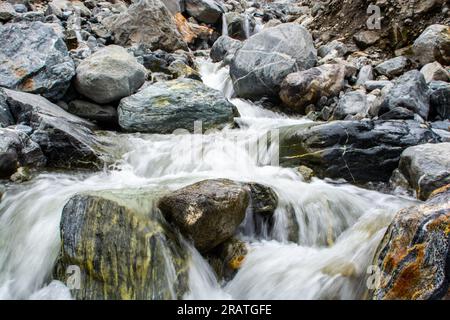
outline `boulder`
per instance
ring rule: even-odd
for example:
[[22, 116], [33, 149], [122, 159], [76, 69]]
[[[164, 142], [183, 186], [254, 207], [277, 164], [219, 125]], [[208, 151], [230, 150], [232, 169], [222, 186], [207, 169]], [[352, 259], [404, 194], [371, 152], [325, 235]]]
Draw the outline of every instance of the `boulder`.
[[450, 235], [449, 231], [450, 219], [450, 185], [436, 191], [426, 203], [407, 208], [398, 212], [386, 232], [374, 256], [373, 265], [380, 269], [379, 280], [376, 287], [371, 293], [373, 300], [425, 300], [446, 299], [450, 298], [449, 285], [449, 269], [448, 258], [450, 254]]
[[13, 5], [5, 1], [1, 1], [0, 4], [0, 22], [6, 23], [7, 22], [14, 18], [16, 16], [16, 12]]
[[280, 97], [283, 102], [288, 108], [299, 112], [304, 113], [307, 106], [311, 104], [316, 104], [320, 99], [322, 97], [330, 98], [339, 95], [340, 91], [343, 90], [345, 83], [345, 66], [338, 64], [327, 64], [316, 67], [307, 70], [294, 73], [288, 75], [281, 84]]
[[424, 75], [424, 77], [427, 83], [429, 83], [433, 81], [444, 81], [446, 82], [450, 81], [450, 73], [444, 68], [442, 66], [439, 62], [432, 62], [434, 63], [429, 63], [422, 67], [423, 68], [419, 71]]
[[308, 31], [302, 26], [292, 23], [287, 23], [271, 28], [265, 29], [246, 40], [241, 48], [236, 53], [230, 65], [230, 73], [237, 96], [245, 98], [257, 99], [264, 96], [278, 96], [280, 85], [287, 75], [294, 72], [306, 70], [312, 68], [316, 64], [317, 58], [316, 52], [312, 38]]
[[153, 50], [160, 49], [171, 52], [180, 49], [187, 49], [187, 46], [177, 28], [175, 21], [173, 17], [165, 5], [159, 0], [147, 0], [135, 2], [129, 6], [127, 10], [121, 14], [108, 17], [101, 21], [109, 31], [113, 33], [115, 43], [122, 46], [126, 46], [136, 44], [144, 44]]
[[[213, 45], [210, 52], [210, 56], [213, 62], [218, 62], [224, 60], [228, 56], [233, 56], [236, 52], [236, 51], [242, 47], [243, 43], [228, 36], [224, 35], [219, 37]], [[228, 59], [231, 60], [232, 58]]]
[[409, 59], [403, 56], [399, 56], [386, 61], [379, 64], [375, 67], [375, 71], [380, 75], [383, 75], [388, 77], [389, 78], [393, 78], [397, 76], [402, 75], [407, 69], [410, 65], [410, 63]]
[[185, 9], [188, 14], [193, 17], [198, 21], [210, 24], [216, 23], [220, 18], [222, 16], [223, 10], [219, 4], [219, 3], [214, 0], [185, 0]]
[[218, 91], [205, 86], [202, 82], [186, 78], [182, 78], [174, 80], [158, 82], [149, 86], [135, 94], [129, 97], [122, 99], [118, 108], [119, 124], [125, 131], [168, 134], [172, 133], [177, 129], [185, 129], [193, 133], [195, 121], [202, 121], [202, 126], [203, 130], [214, 129], [219, 129], [233, 122], [234, 117], [238, 116], [236, 108]]
[[369, 80], [364, 83], [364, 87], [369, 91], [372, 91], [378, 89], [382, 89], [386, 87], [392, 86], [392, 82], [387, 80], [377, 80], [371, 81], [373, 80]]
[[49, 2], [46, 12], [47, 15], [54, 14], [60, 18], [61, 18], [65, 15], [63, 14], [65, 11], [74, 12], [78, 12], [83, 17], [90, 17], [92, 13], [90, 9], [82, 1], [74, 0], [54, 0]]
[[0, 128], [0, 178], [8, 178], [16, 171], [19, 166], [25, 166], [40, 167], [46, 165], [46, 159], [41, 150], [38, 144], [31, 140], [28, 135], [20, 131], [14, 130], [11, 128]]
[[88, 101], [80, 100], [72, 100], [68, 105], [67, 111], [70, 113], [82, 118], [90, 121], [94, 121], [99, 124], [104, 125], [110, 126], [117, 125], [118, 121], [117, 110], [115, 107], [106, 105], [98, 105], [94, 103]]
[[450, 83], [439, 81], [431, 82], [430, 85], [431, 94], [430, 95], [430, 108], [431, 116], [441, 119], [441, 120], [450, 119]]
[[80, 289], [71, 290], [73, 297], [82, 300], [157, 300], [180, 299], [187, 290], [188, 274], [188, 253], [155, 206], [155, 193], [143, 190], [120, 190], [74, 195], [63, 208], [60, 226], [62, 244], [59, 258], [54, 270], [55, 278], [66, 283], [68, 267], [75, 265], [80, 269], [81, 275]]
[[160, 199], [158, 206], [166, 218], [178, 227], [184, 236], [192, 239], [196, 248], [201, 252], [207, 252], [233, 236], [235, 232], [245, 217], [246, 211], [249, 204], [249, 195], [247, 190], [242, 184], [224, 179], [219, 180], [205, 180], [175, 191], [167, 195]]
[[368, 121], [358, 121], [334, 121], [329, 123], [316, 125], [298, 125], [280, 128], [280, 162], [282, 166], [296, 167], [303, 165], [311, 168], [320, 177], [340, 178], [359, 183], [371, 181], [388, 181], [394, 169], [398, 167], [401, 153], [408, 147], [429, 142], [438, 142], [440, 138], [428, 128], [422, 127], [418, 122], [397, 120], [391, 121], [372, 120]]
[[381, 107], [380, 114], [388, 112], [396, 108], [401, 108], [409, 110], [420, 115], [425, 121], [428, 117], [430, 106], [430, 98], [427, 84], [423, 75], [418, 70], [413, 70], [406, 73], [396, 80], [393, 87], [387, 95]]
[[75, 81], [76, 89], [85, 96], [100, 104], [105, 104], [119, 100], [124, 97], [129, 96], [137, 91], [145, 81], [146, 77], [146, 71], [144, 67], [138, 63], [135, 57], [128, 53], [126, 49], [115, 45], [110, 45], [98, 51], [81, 62], [77, 69], [77, 73]]
[[436, 61], [444, 65], [450, 65], [450, 26], [435, 24], [427, 27], [419, 37], [415, 41], [412, 47], [414, 54], [414, 58], [422, 65]]
[[318, 52], [318, 56], [322, 58], [326, 57], [329, 54], [333, 51], [337, 51], [339, 57], [343, 57], [344, 56], [348, 53], [348, 49], [346, 45], [343, 43], [337, 40], [333, 40], [333, 41], [319, 47]]
[[333, 113], [333, 118], [340, 120], [344, 119], [348, 116], [353, 116], [358, 115], [366, 116], [368, 111], [369, 105], [367, 100], [367, 96], [364, 92], [358, 91], [352, 91], [343, 95]]
[[373, 81], [374, 79], [374, 75], [372, 66], [368, 65], [365, 65], [360, 69], [356, 83], [358, 85], [366, 85], [364, 84], [368, 81]]
[[75, 73], [75, 68], [74, 63], [69, 56], [66, 46], [64, 42], [50, 25], [39, 22], [33, 22], [31, 23], [10, 23], [0, 26], [0, 59], [0, 86], [12, 89], [33, 93], [38, 93], [50, 99], [58, 99], [62, 97], [70, 85], [71, 80]]
[[439, 143], [437, 144], [425, 144], [407, 148], [401, 155], [399, 166], [399, 170], [407, 180], [412, 188], [416, 191], [417, 197], [422, 200], [426, 200], [433, 191], [450, 183], [450, 143]]
[[378, 32], [367, 30], [369, 31], [362, 31], [358, 33], [353, 36], [353, 39], [357, 46], [361, 49], [365, 49], [377, 43], [380, 39], [381, 38]]
[[101, 162], [102, 149], [102, 145], [92, 131], [95, 127], [92, 123], [70, 114], [41, 96], [7, 89], [0, 89], [0, 96], [4, 97], [11, 113], [18, 124], [24, 124], [31, 127], [30, 138], [39, 145], [47, 159], [47, 164], [54, 167], [88, 167]]

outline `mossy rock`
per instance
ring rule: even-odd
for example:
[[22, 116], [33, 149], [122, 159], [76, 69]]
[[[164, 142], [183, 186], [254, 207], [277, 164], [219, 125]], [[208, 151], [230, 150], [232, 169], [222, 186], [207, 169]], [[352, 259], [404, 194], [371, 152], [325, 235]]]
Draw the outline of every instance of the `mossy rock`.
[[81, 272], [80, 288], [71, 290], [73, 296], [77, 299], [100, 300], [106, 299], [121, 300], [131, 299], [160, 300], [181, 298], [187, 290], [188, 274], [188, 254], [177, 235], [171, 231], [158, 209], [154, 206], [155, 194], [141, 190], [132, 190], [128, 191], [110, 191], [87, 194], [79, 194], [72, 197], [64, 207], [60, 224], [62, 243], [60, 256], [53, 273], [57, 279], [67, 283], [69, 266], [77, 266]]

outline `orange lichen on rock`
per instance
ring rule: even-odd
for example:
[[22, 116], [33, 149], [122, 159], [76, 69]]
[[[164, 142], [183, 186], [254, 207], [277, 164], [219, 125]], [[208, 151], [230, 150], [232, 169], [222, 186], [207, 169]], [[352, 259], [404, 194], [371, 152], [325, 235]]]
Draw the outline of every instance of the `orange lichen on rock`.
[[176, 13], [174, 17], [176, 24], [178, 30], [182, 36], [183, 40], [187, 43], [192, 43], [198, 38], [208, 36], [212, 34], [213, 30], [205, 26], [195, 25], [191, 23], [180, 13]]
[[449, 190], [450, 190], [450, 184], [448, 184], [433, 191], [429, 198], [430, 199], [431, 199], [439, 194], [446, 192]]
[[28, 78], [20, 85], [21, 90], [26, 91], [30, 91], [34, 90], [34, 82], [32, 78]]
[[399, 274], [396, 276], [394, 284], [384, 297], [384, 299], [408, 299], [406, 300], [415, 299], [420, 293], [420, 283], [423, 276], [423, 271], [421, 267], [423, 263], [424, 257], [425, 248], [425, 244], [419, 244], [408, 250], [408, 255], [415, 255], [415, 259], [414, 259], [401, 269]]
[[239, 269], [242, 265], [243, 262], [245, 258], [244, 256], [236, 256], [238, 257], [234, 257], [229, 263], [229, 267], [234, 270], [235, 270]]

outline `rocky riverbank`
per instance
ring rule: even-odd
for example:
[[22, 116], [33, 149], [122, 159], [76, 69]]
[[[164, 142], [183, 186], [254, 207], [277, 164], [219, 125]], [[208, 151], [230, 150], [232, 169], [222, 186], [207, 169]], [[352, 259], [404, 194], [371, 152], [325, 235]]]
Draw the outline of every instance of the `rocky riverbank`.
[[[30, 190], [62, 172], [73, 177], [80, 188], [65, 183], [58, 200], [65, 205], [55, 210], [58, 223], [58, 253], [47, 256], [53, 270], [41, 276], [33, 291], [56, 279], [67, 284], [67, 267], [79, 266], [84, 289], [71, 290], [72, 297], [79, 299], [173, 299], [193, 296], [197, 271], [191, 264], [201, 265], [230, 292], [237, 291], [233, 279], [243, 282], [257, 251], [253, 243], [263, 240], [333, 251], [354, 232], [365, 235], [358, 266], [348, 255], [318, 269], [318, 274], [339, 277], [335, 285], [353, 289], [332, 292], [325, 286], [312, 298], [441, 299], [449, 296], [449, 252], [450, 116], [450, 14], [447, 2], [418, 0], [412, 8], [406, 0], [377, 1], [369, 7], [365, 1], [259, 1], [229, 0], [0, 1], [0, 175], [1, 182], [0, 231], [19, 210], [8, 209], [17, 190]], [[362, 233], [359, 228], [372, 218], [364, 215], [369, 191], [396, 204], [374, 203], [374, 216], [383, 215]], [[367, 266], [371, 261], [382, 273], [375, 289], [347, 283], [365, 283]], [[257, 157], [242, 146], [258, 143], [269, 132], [279, 134], [267, 140], [266, 150], [256, 149]], [[207, 145], [199, 151], [182, 138], [191, 133], [202, 135]], [[8, 259], [0, 260], [0, 289], [8, 270]], [[13, 297], [26, 298], [33, 292], [7, 288]], [[312, 200], [296, 191], [319, 192], [323, 198]], [[215, 80], [214, 87], [205, 78], [205, 64], [215, 67], [207, 75]], [[204, 157], [194, 164], [188, 161], [191, 155]], [[268, 162], [275, 151], [279, 166]], [[334, 191], [317, 191], [317, 184]], [[310, 297], [299, 289], [298, 298]], [[78, 180], [80, 172], [91, 176]], [[235, 148], [239, 156], [230, 157]]]

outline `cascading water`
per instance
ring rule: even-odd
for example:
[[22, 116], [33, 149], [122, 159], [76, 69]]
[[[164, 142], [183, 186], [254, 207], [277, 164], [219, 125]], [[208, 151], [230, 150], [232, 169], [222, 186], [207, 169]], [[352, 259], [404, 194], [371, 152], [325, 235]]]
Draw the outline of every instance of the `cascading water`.
[[225, 14], [223, 12], [222, 17], [222, 35], [224, 36], [228, 36], [228, 24], [227, 19]]
[[244, 22], [243, 27], [244, 31], [245, 39], [248, 39], [250, 36], [251, 35], [250, 30], [250, 19], [248, 13], [244, 14]]
[[[347, 299], [364, 297], [366, 271], [381, 236], [397, 210], [410, 204], [412, 200], [362, 189], [351, 185], [332, 183], [317, 179], [307, 184], [295, 169], [281, 168], [271, 162], [277, 154], [276, 139], [269, 148], [254, 149], [264, 136], [282, 126], [310, 122], [302, 118], [291, 118], [265, 109], [242, 99], [231, 99], [233, 92], [227, 68], [222, 68], [205, 60], [199, 60], [201, 75], [206, 84], [223, 92], [237, 107], [241, 115], [237, 121], [241, 129], [227, 129], [204, 136], [195, 136], [128, 134], [119, 136], [125, 151], [113, 168], [97, 173], [43, 173], [30, 182], [19, 185], [8, 185], [0, 205], [0, 298], [67, 299], [70, 295], [62, 283], [51, 281], [51, 272], [59, 250], [59, 224], [62, 208], [71, 196], [79, 192], [143, 187], [152, 188], [162, 184], [173, 190], [207, 178], [227, 178], [240, 181], [257, 182], [271, 187], [280, 199], [275, 214], [273, 230], [257, 236], [251, 228], [242, 228], [240, 236], [249, 244], [249, 252], [241, 268], [233, 280], [224, 284], [219, 284], [208, 264], [191, 245], [185, 244], [191, 253], [190, 292], [185, 295], [185, 299], [261, 299]], [[180, 143], [180, 139], [197, 139], [201, 141], [203, 157], [192, 157], [191, 144]]]

